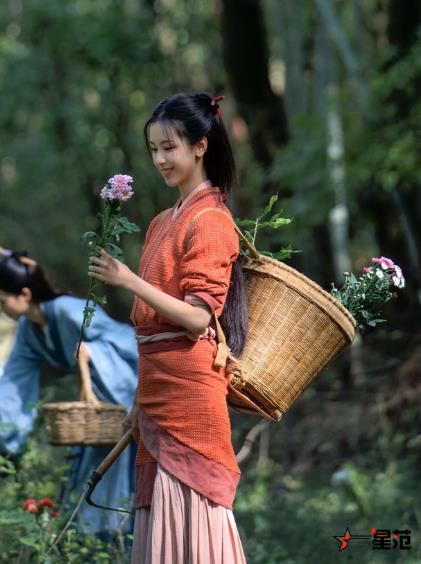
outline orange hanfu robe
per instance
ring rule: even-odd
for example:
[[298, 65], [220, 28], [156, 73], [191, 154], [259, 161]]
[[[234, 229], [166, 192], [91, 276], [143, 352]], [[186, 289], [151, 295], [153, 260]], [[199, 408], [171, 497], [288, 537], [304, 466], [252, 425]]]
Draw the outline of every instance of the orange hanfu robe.
[[[224, 368], [217, 368], [213, 364], [217, 351], [217, 344], [212, 336], [193, 342], [184, 335], [139, 345], [139, 378], [136, 402], [140, 409], [139, 422], [140, 439], [136, 461], [136, 508], [150, 506], [157, 467], [157, 463], [183, 483], [215, 503], [231, 509], [241, 473], [231, 444], [231, 430], [226, 400], [227, 384]], [[218, 318], [221, 314], [227, 295], [233, 263], [239, 254], [239, 241], [231, 219], [219, 211], [230, 212], [223, 202], [219, 188], [207, 187], [192, 195], [174, 218], [175, 206], [160, 213], [152, 221], [147, 232], [138, 275], [160, 290], [181, 300], [188, 295], [202, 300]], [[162, 316], [140, 299], [135, 298], [131, 317], [138, 335], [145, 336], [169, 332], [174, 333], [186, 331]], [[193, 217], [203, 208], [213, 208], [204, 212], [191, 223]]]

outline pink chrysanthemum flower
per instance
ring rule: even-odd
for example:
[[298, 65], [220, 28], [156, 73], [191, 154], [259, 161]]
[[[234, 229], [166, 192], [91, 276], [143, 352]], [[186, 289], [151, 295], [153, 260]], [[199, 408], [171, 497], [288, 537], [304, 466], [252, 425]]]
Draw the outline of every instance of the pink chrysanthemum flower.
[[364, 273], [368, 273], [371, 272], [371, 267], [363, 267], [363, 269], [362, 269]]
[[127, 185], [120, 188], [119, 189], [119, 195], [118, 199], [122, 201], [126, 201], [132, 197], [134, 193], [131, 187]]
[[373, 263], [378, 264], [385, 270], [389, 269], [393, 269], [395, 265], [391, 259], [381, 256], [383, 257], [377, 258], [379, 257], [373, 257], [372, 260]]
[[126, 201], [132, 197], [134, 193], [130, 184], [133, 180], [132, 176], [121, 174], [117, 174], [110, 178], [107, 182], [106, 186], [102, 189], [101, 194], [101, 199], [115, 200]]
[[398, 265], [394, 265], [395, 274], [396, 275], [392, 276], [392, 280], [395, 286], [399, 288], [404, 288], [405, 286], [405, 280], [401, 269]]
[[110, 200], [114, 199], [111, 189], [106, 186], [101, 190], [100, 197], [105, 200], [106, 199], [108, 199]]
[[111, 185], [113, 188], [116, 187], [122, 187], [127, 185], [133, 182], [133, 178], [129, 175], [120, 174], [116, 174], [107, 181], [107, 183]]

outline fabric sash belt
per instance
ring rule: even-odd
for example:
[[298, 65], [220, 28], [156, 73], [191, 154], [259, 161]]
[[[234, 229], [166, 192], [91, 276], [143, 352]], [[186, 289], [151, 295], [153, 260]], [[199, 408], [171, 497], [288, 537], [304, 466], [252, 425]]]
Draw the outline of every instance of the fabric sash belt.
[[163, 332], [150, 335], [141, 335], [137, 334], [136, 337], [138, 344], [143, 344], [157, 342], [161, 341], [175, 338], [184, 336], [188, 335], [186, 331], [180, 331], [176, 332]]

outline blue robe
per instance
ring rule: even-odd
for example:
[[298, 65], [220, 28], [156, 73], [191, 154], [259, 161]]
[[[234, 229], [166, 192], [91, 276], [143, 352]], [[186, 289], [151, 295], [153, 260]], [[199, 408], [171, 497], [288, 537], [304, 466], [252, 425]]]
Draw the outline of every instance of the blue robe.
[[[34, 406], [39, 400], [39, 383], [41, 367], [44, 363], [73, 372], [77, 364], [75, 353], [83, 316], [84, 300], [66, 295], [39, 304], [45, 319], [44, 335], [38, 326], [25, 317], [20, 317], [15, 343], [0, 380], [0, 448], [16, 454], [21, 451], [34, 424], [37, 412]], [[93, 391], [100, 400], [123, 405], [129, 411], [133, 403], [137, 382], [137, 370], [138, 356], [134, 328], [112, 319], [98, 306], [91, 326], [85, 330], [84, 342], [89, 352]], [[93, 498], [97, 503], [114, 507], [128, 508], [130, 498], [134, 489], [134, 448], [128, 447], [110, 468], [96, 488]], [[125, 515], [90, 507], [84, 502], [79, 516], [85, 532], [98, 532], [118, 530]], [[76, 491], [81, 492], [91, 473], [111, 449], [104, 447], [75, 448], [81, 455], [76, 463], [77, 469], [72, 481]]]

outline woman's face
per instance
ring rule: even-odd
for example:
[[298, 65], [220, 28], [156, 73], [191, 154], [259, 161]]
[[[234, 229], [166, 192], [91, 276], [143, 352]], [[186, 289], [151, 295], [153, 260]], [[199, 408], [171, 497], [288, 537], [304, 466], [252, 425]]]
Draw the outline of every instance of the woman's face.
[[182, 186], [189, 182], [196, 172], [200, 158], [204, 153], [199, 143], [193, 146], [189, 145], [185, 140], [181, 139], [175, 129], [171, 127], [164, 128], [160, 122], [151, 123], [149, 130], [149, 142], [154, 165], [162, 175], [167, 185], [173, 187]]
[[0, 308], [6, 315], [15, 320], [17, 320], [23, 315], [27, 314], [30, 304], [30, 297], [24, 290], [20, 295], [16, 295], [9, 293], [0, 290]]

